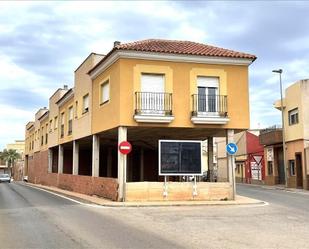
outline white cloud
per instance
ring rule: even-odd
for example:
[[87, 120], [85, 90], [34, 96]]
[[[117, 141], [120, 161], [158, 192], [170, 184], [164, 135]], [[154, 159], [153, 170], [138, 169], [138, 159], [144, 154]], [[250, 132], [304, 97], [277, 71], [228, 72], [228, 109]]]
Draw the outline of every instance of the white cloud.
[[[33, 118], [35, 109], [47, 105], [48, 97], [59, 87], [65, 83], [72, 85], [74, 71], [77, 67], [90, 52], [107, 53], [112, 47], [115, 40], [123, 42], [151, 38], [181, 39], [202, 42], [257, 54], [258, 58], [250, 67], [250, 93], [251, 127], [266, 126], [280, 122], [280, 114], [272, 105], [274, 101], [279, 98], [279, 77], [270, 70], [280, 67], [283, 69], [282, 80], [285, 87], [298, 80], [309, 77], [309, 55], [308, 36], [305, 31], [309, 20], [308, 6], [300, 2], [296, 4], [287, 2], [279, 3], [256, 2], [252, 3], [238, 2], [190, 2], [140, 1], [135, 2], [119, 1], [103, 1], [31, 2], [0, 2], [0, 69], [0, 91], [26, 89], [38, 99], [34, 104], [24, 102], [26, 111], [17, 106], [17, 99], [6, 105], [0, 104], [0, 128], [4, 133], [0, 135], [0, 147], [14, 139], [23, 136], [25, 123]], [[297, 16], [302, 16], [302, 23], [298, 20]]]

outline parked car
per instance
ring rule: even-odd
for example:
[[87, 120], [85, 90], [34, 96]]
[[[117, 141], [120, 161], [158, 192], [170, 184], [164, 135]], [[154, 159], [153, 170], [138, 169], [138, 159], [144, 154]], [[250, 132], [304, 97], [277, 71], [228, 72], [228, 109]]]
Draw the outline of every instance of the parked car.
[[0, 184], [2, 182], [6, 182], [10, 183], [11, 182], [11, 178], [9, 174], [0, 174]]

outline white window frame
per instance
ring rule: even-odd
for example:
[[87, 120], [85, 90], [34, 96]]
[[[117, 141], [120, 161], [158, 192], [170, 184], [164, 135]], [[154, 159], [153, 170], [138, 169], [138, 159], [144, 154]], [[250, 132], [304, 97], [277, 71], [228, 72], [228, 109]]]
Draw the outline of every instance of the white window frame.
[[[298, 108], [297, 108], [290, 110], [288, 113], [289, 125], [294, 125], [299, 123], [299, 113]], [[293, 116], [295, 116], [295, 122], [293, 122]]]
[[110, 83], [109, 79], [105, 81], [100, 85], [100, 105], [102, 105], [108, 102], [109, 102], [110, 98]]
[[88, 112], [89, 110], [89, 93], [83, 96], [83, 114]]
[[[212, 76], [198, 75], [196, 79], [197, 85], [197, 96], [199, 96], [198, 93], [198, 88], [201, 87], [205, 88], [207, 92], [209, 88], [215, 88], [215, 106], [216, 110], [215, 112], [211, 112], [207, 109], [209, 108], [208, 103], [208, 99], [205, 99], [206, 108], [205, 106], [206, 111], [199, 111], [199, 97], [197, 97], [196, 106], [197, 104], [196, 108], [198, 116], [219, 116], [219, 112], [220, 106], [219, 108], [218, 103], [219, 105], [217, 97], [219, 95], [220, 79], [219, 77]], [[206, 92], [205, 91], [205, 96], [208, 96]]]

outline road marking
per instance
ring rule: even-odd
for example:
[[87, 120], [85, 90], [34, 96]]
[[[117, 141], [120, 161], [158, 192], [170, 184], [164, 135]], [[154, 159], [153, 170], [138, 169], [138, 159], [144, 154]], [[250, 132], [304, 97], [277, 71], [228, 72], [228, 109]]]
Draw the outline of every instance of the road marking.
[[79, 201], [63, 195], [59, 194], [56, 193], [45, 189], [33, 186], [26, 184], [22, 184], [25, 186], [39, 190], [44, 191], [46, 192], [62, 198], [73, 202], [78, 204], [90, 207], [103, 208], [111, 208], [111, 207], [99, 205], [98, 204], [94, 204], [84, 203]]

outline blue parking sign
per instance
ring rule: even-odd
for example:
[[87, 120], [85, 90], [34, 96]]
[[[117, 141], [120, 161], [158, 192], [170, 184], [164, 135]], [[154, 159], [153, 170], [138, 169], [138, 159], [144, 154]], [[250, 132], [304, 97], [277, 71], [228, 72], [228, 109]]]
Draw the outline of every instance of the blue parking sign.
[[229, 143], [228, 145], [227, 143], [226, 150], [229, 155], [233, 155], [237, 152], [238, 148], [236, 144], [234, 143]]

